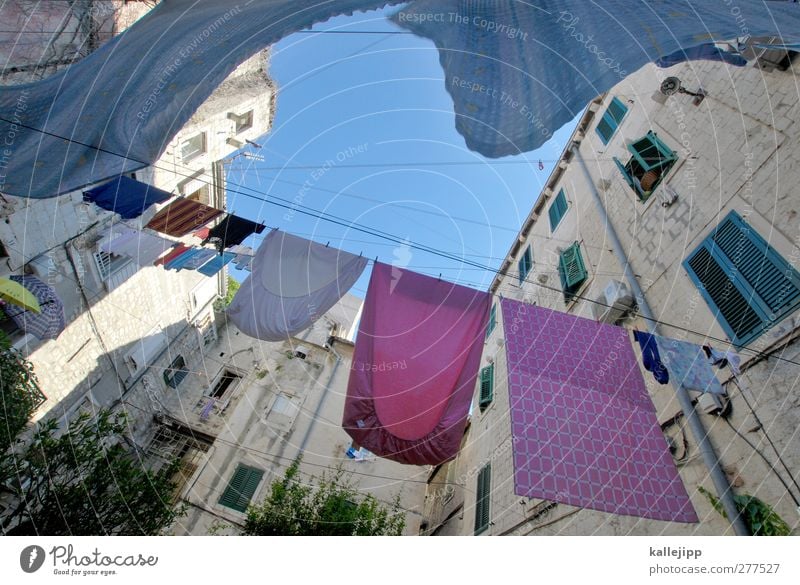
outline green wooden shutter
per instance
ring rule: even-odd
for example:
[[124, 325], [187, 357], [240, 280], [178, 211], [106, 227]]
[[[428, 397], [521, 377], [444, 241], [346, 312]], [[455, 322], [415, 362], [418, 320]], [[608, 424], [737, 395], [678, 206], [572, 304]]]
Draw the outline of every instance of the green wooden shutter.
[[576, 242], [568, 248], [563, 250], [560, 256], [560, 266], [563, 272], [563, 284], [570, 288], [574, 287], [584, 281], [588, 275], [581, 254], [579, 244]]
[[660, 140], [656, 134], [651, 131], [642, 138], [629, 145], [628, 149], [640, 165], [645, 172], [656, 168], [660, 168], [669, 161], [677, 160], [677, 155], [664, 142]]
[[532, 257], [532, 253], [529, 245], [524, 252], [518, 263], [519, 280], [522, 284], [532, 268], [533, 262]]
[[568, 205], [565, 194], [563, 189], [561, 189], [549, 209], [549, 215], [551, 232], [555, 230], [566, 213], [568, 208]]
[[493, 387], [494, 383], [493, 378], [494, 365], [492, 364], [480, 370], [480, 385], [479, 406], [483, 411], [493, 400]]
[[759, 336], [770, 323], [777, 322], [795, 309], [800, 302], [800, 275], [755, 232], [744, 221], [737, 213], [731, 212], [716, 229], [684, 262], [684, 267], [729, 336], [736, 345], [744, 345]]
[[621, 100], [616, 97], [614, 97], [607, 108], [606, 112], [609, 116], [613, 120], [615, 124], [615, 128], [622, 120], [627, 113], [628, 109]]
[[613, 135], [615, 130], [615, 126], [612, 126], [612, 121], [607, 114], [604, 114], [602, 118], [598, 123], [595, 129], [601, 140], [604, 145], [608, 143]]
[[596, 131], [604, 145], [608, 143], [618, 128], [619, 124], [626, 114], [628, 109], [618, 98], [614, 97], [604, 113], [602, 118], [596, 127]]
[[489, 527], [490, 519], [490, 504], [491, 482], [491, 464], [487, 464], [479, 473], [477, 480], [475, 516], [475, 528], [474, 532], [476, 535], [482, 533]]
[[233, 477], [219, 501], [220, 504], [241, 512], [245, 512], [263, 476], [264, 471], [239, 464]]
[[496, 304], [493, 304], [490, 311], [489, 319], [486, 332], [487, 339], [492, 332], [496, 325]]

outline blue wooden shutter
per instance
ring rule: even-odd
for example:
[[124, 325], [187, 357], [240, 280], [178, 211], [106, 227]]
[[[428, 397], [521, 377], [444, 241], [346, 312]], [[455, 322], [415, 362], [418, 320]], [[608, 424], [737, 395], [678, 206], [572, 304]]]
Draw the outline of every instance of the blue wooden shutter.
[[525, 279], [532, 268], [533, 261], [532, 260], [532, 254], [530, 246], [528, 246], [519, 261], [518, 264], [519, 280], [521, 284]]
[[241, 512], [245, 512], [263, 476], [264, 471], [239, 464], [233, 477], [219, 501], [220, 504]]
[[729, 336], [736, 345], [744, 345], [759, 336], [770, 323], [777, 322], [797, 307], [800, 302], [800, 275], [735, 212], [731, 212], [719, 225], [684, 262], [684, 267]]
[[483, 410], [493, 401], [493, 377], [494, 365], [492, 364], [480, 370], [480, 384], [479, 407]]
[[618, 98], [614, 97], [602, 117], [596, 128], [597, 133], [604, 144], [608, 144], [611, 138], [616, 131], [621, 121], [627, 112], [627, 108]]
[[490, 519], [491, 468], [491, 464], [487, 464], [479, 473], [477, 480], [474, 534], [478, 535], [483, 532], [489, 527]]

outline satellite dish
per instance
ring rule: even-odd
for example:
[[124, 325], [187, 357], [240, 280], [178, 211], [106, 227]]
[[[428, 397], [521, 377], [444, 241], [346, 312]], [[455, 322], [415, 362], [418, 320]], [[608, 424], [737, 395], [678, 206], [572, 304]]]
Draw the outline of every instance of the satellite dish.
[[661, 93], [667, 96], [671, 96], [681, 91], [681, 82], [679, 78], [672, 76], [667, 78], [661, 83], [660, 88]]

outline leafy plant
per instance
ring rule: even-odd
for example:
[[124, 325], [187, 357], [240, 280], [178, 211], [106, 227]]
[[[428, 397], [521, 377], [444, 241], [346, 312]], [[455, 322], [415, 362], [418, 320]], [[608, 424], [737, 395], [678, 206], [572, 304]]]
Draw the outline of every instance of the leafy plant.
[[3, 333], [0, 337], [0, 454], [6, 452], [17, 436], [25, 427], [31, 416], [44, 398], [38, 386], [38, 382], [31, 363], [10, 347], [7, 337]]
[[27, 444], [17, 441], [9, 452], [0, 456], [0, 485], [15, 496], [15, 503], [0, 522], [0, 527], [5, 534], [26, 535], [155, 535], [185, 512], [184, 506], [175, 507], [174, 496], [177, 486], [174, 480], [179, 467], [178, 460], [156, 472], [148, 470], [139, 459], [132, 456], [120, 440], [126, 429], [125, 417], [102, 410], [97, 416], [81, 415], [71, 422], [65, 433], [57, 434], [56, 420], [50, 420], [37, 426]]
[[339, 467], [331, 475], [322, 477], [316, 485], [302, 483], [298, 478], [300, 460], [295, 460], [287, 470], [284, 477], [273, 482], [270, 493], [261, 504], [251, 506], [247, 512], [244, 535], [319, 535], [338, 536], [401, 535], [405, 525], [405, 518], [399, 507], [399, 495], [391, 507], [384, 506], [372, 495], [362, 496], [344, 480], [344, 471]]
[[213, 309], [218, 312], [224, 311], [231, 303], [236, 293], [240, 287], [240, 283], [229, 275], [227, 277], [227, 292], [225, 298], [219, 298], [213, 302]]
[[[753, 536], [785, 536], [790, 534], [790, 529], [788, 525], [770, 506], [754, 496], [745, 494], [734, 496], [734, 502], [740, 515]], [[700, 485], [699, 491], [708, 498], [715, 510], [727, 519], [727, 515], [718, 498]]]

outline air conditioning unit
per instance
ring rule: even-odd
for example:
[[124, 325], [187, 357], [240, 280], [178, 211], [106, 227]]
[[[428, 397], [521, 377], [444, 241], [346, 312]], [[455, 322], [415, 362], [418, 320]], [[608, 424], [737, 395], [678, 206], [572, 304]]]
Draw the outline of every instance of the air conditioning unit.
[[597, 303], [593, 305], [592, 309], [595, 319], [602, 322], [613, 324], [620, 320], [623, 316], [635, 306], [635, 299], [624, 283], [614, 280], [609, 280], [601, 293], [596, 299]]

